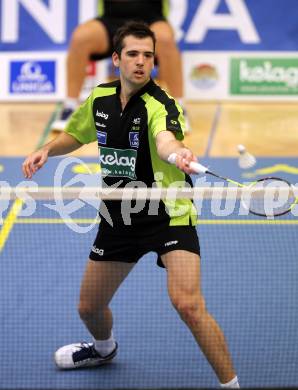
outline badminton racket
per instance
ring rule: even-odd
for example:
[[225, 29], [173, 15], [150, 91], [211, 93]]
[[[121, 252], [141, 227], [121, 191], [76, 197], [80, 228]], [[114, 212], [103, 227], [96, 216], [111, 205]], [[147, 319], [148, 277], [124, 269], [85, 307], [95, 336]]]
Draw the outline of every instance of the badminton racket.
[[[241, 197], [241, 201], [244, 207], [252, 214], [264, 217], [275, 217], [284, 215], [290, 212], [298, 203], [298, 196], [295, 195], [295, 187], [285, 179], [277, 177], [268, 177], [262, 178], [250, 183], [247, 185], [236, 181], [227, 177], [222, 176], [216, 173], [211, 171], [205, 166], [199, 163], [192, 161], [189, 166], [195, 172], [199, 174], [207, 174], [242, 188], [249, 188], [250, 191], [243, 197]], [[177, 153], [171, 153], [168, 158], [168, 162], [172, 164], [176, 164]]]

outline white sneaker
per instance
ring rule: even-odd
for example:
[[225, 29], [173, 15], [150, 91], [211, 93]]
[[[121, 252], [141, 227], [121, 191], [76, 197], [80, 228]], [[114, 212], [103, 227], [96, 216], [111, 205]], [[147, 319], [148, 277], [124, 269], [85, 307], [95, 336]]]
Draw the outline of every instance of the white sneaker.
[[186, 110], [184, 109], [186, 108], [183, 108], [183, 112], [185, 120], [185, 134], [189, 134], [192, 130], [189, 118]]
[[54, 121], [51, 126], [51, 131], [58, 131], [56, 132], [64, 131], [64, 130], [69, 119], [74, 110], [70, 108], [63, 108], [61, 112], [60, 112], [58, 116]]
[[109, 362], [116, 356], [118, 347], [117, 342], [114, 349], [109, 355], [102, 357], [96, 350], [93, 343], [82, 342], [80, 343], [72, 344], [64, 346], [60, 348], [55, 352], [54, 357], [55, 362], [58, 368], [63, 369], [68, 369], [99, 366]]

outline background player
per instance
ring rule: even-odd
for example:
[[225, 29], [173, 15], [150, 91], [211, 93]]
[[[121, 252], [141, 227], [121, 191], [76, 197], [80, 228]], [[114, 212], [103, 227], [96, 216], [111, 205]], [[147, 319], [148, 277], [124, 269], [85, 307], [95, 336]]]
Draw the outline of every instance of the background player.
[[60, 131], [64, 129], [69, 117], [79, 104], [79, 97], [86, 74], [86, 67], [91, 57], [101, 59], [110, 57], [113, 51], [113, 46], [112, 41], [116, 30], [128, 20], [142, 20], [149, 24], [157, 39], [156, 50], [155, 54], [158, 62], [158, 77], [160, 81], [166, 88], [170, 95], [177, 99], [181, 106], [183, 107], [186, 118], [186, 131], [190, 131], [190, 124], [187, 118], [183, 100], [183, 85], [182, 62], [181, 55], [176, 44], [174, 32], [166, 17], [168, 4], [168, 0], [104, 0], [100, 2], [102, 11], [101, 16], [80, 25], [73, 32], [67, 56], [67, 72], [66, 98], [63, 105], [62, 111], [52, 125], [52, 130]]

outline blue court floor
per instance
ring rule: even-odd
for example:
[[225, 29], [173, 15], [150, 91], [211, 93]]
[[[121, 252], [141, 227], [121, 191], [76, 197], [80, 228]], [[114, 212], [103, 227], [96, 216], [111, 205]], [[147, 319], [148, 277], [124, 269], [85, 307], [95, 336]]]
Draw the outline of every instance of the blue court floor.
[[[74, 342], [89, 341], [89, 337], [76, 312], [80, 282], [90, 247], [96, 234], [97, 224], [86, 233], [77, 233], [70, 228], [71, 224], [86, 227], [97, 214], [94, 205], [72, 205], [74, 212], [70, 225], [61, 223], [61, 218], [53, 208], [44, 206], [53, 202], [38, 201], [32, 215], [28, 209], [10, 219], [13, 204], [1, 200], [0, 259], [1, 263], [0, 284], [1, 346], [0, 389], [101, 389], [210, 388], [218, 386], [216, 377], [195, 343], [190, 333], [171, 306], [166, 289], [166, 272], [155, 264], [156, 256], [153, 252], [143, 257], [125, 281], [112, 302], [115, 323], [114, 333], [119, 345], [119, 354], [112, 364], [99, 368], [64, 372], [57, 370], [53, 361], [53, 354], [60, 346]], [[223, 217], [214, 217], [207, 204], [200, 217], [198, 227], [201, 249], [202, 285], [208, 308], [220, 324], [226, 336], [240, 382], [242, 387], [298, 387], [298, 234], [298, 217], [292, 214], [275, 220], [267, 220], [257, 217], [239, 217], [235, 211]], [[219, 173], [243, 181], [270, 175], [285, 177], [295, 185], [298, 181], [298, 159], [279, 159], [259, 158], [257, 168], [245, 173], [251, 178], [243, 176], [234, 159], [211, 159], [203, 162]], [[0, 184], [15, 186], [23, 180], [20, 170], [21, 158], [0, 158]], [[61, 184], [69, 183], [74, 178], [75, 185], [97, 185], [100, 179], [99, 174], [83, 175], [75, 162], [64, 169]], [[54, 186], [53, 175], [62, 159], [52, 159], [34, 179], [39, 186]], [[87, 163], [95, 163], [95, 159], [83, 159]]]

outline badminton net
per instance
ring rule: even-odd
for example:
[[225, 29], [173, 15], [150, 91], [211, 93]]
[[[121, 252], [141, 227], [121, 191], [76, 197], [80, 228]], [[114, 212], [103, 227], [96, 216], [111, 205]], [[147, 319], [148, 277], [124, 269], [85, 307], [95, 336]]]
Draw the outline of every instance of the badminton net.
[[[89, 340], [90, 336], [77, 316], [76, 308], [79, 296], [79, 288], [88, 255], [100, 224], [97, 211], [102, 199], [139, 200], [188, 198], [193, 200], [198, 212], [197, 227], [201, 252], [201, 284], [208, 309], [216, 319], [224, 332], [242, 387], [298, 387], [298, 372], [295, 365], [298, 360], [297, 338], [298, 334], [297, 284], [298, 266], [297, 216], [294, 209], [286, 215], [278, 218], [263, 218], [252, 215], [241, 205], [241, 199], [249, 194], [248, 188], [204, 187], [192, 189], [142, 189], [54, 188], [35, 189], [15, 188], [2, 189], [0, 201], [2, 213], [1, 237], [0, 241], [2, 269], [1, 278], [2, 309], [5, 331], [1, 333], [4, 361], [2, 365], [0, 388], [20, 388], [20, 383], [27, 388], [97, 388], [99, 379], [101, 388], [196, 388], [217, 387], [217, 381], [192, 337], [173, 309], [167, 294], [166, 272], [156, 266], [156, 255], [153, 251], [143, 256], [110, 304], [114, 314], [114, 333], [121, 350], [114, 371], [102, 369], [99, 376], [93, 372], [80, 375], [58, 375], [52, 368], [52, 353], [61, 346], [82, 340]], [[11, 368], [18, 365], [19, 376], [9, 375]]]

